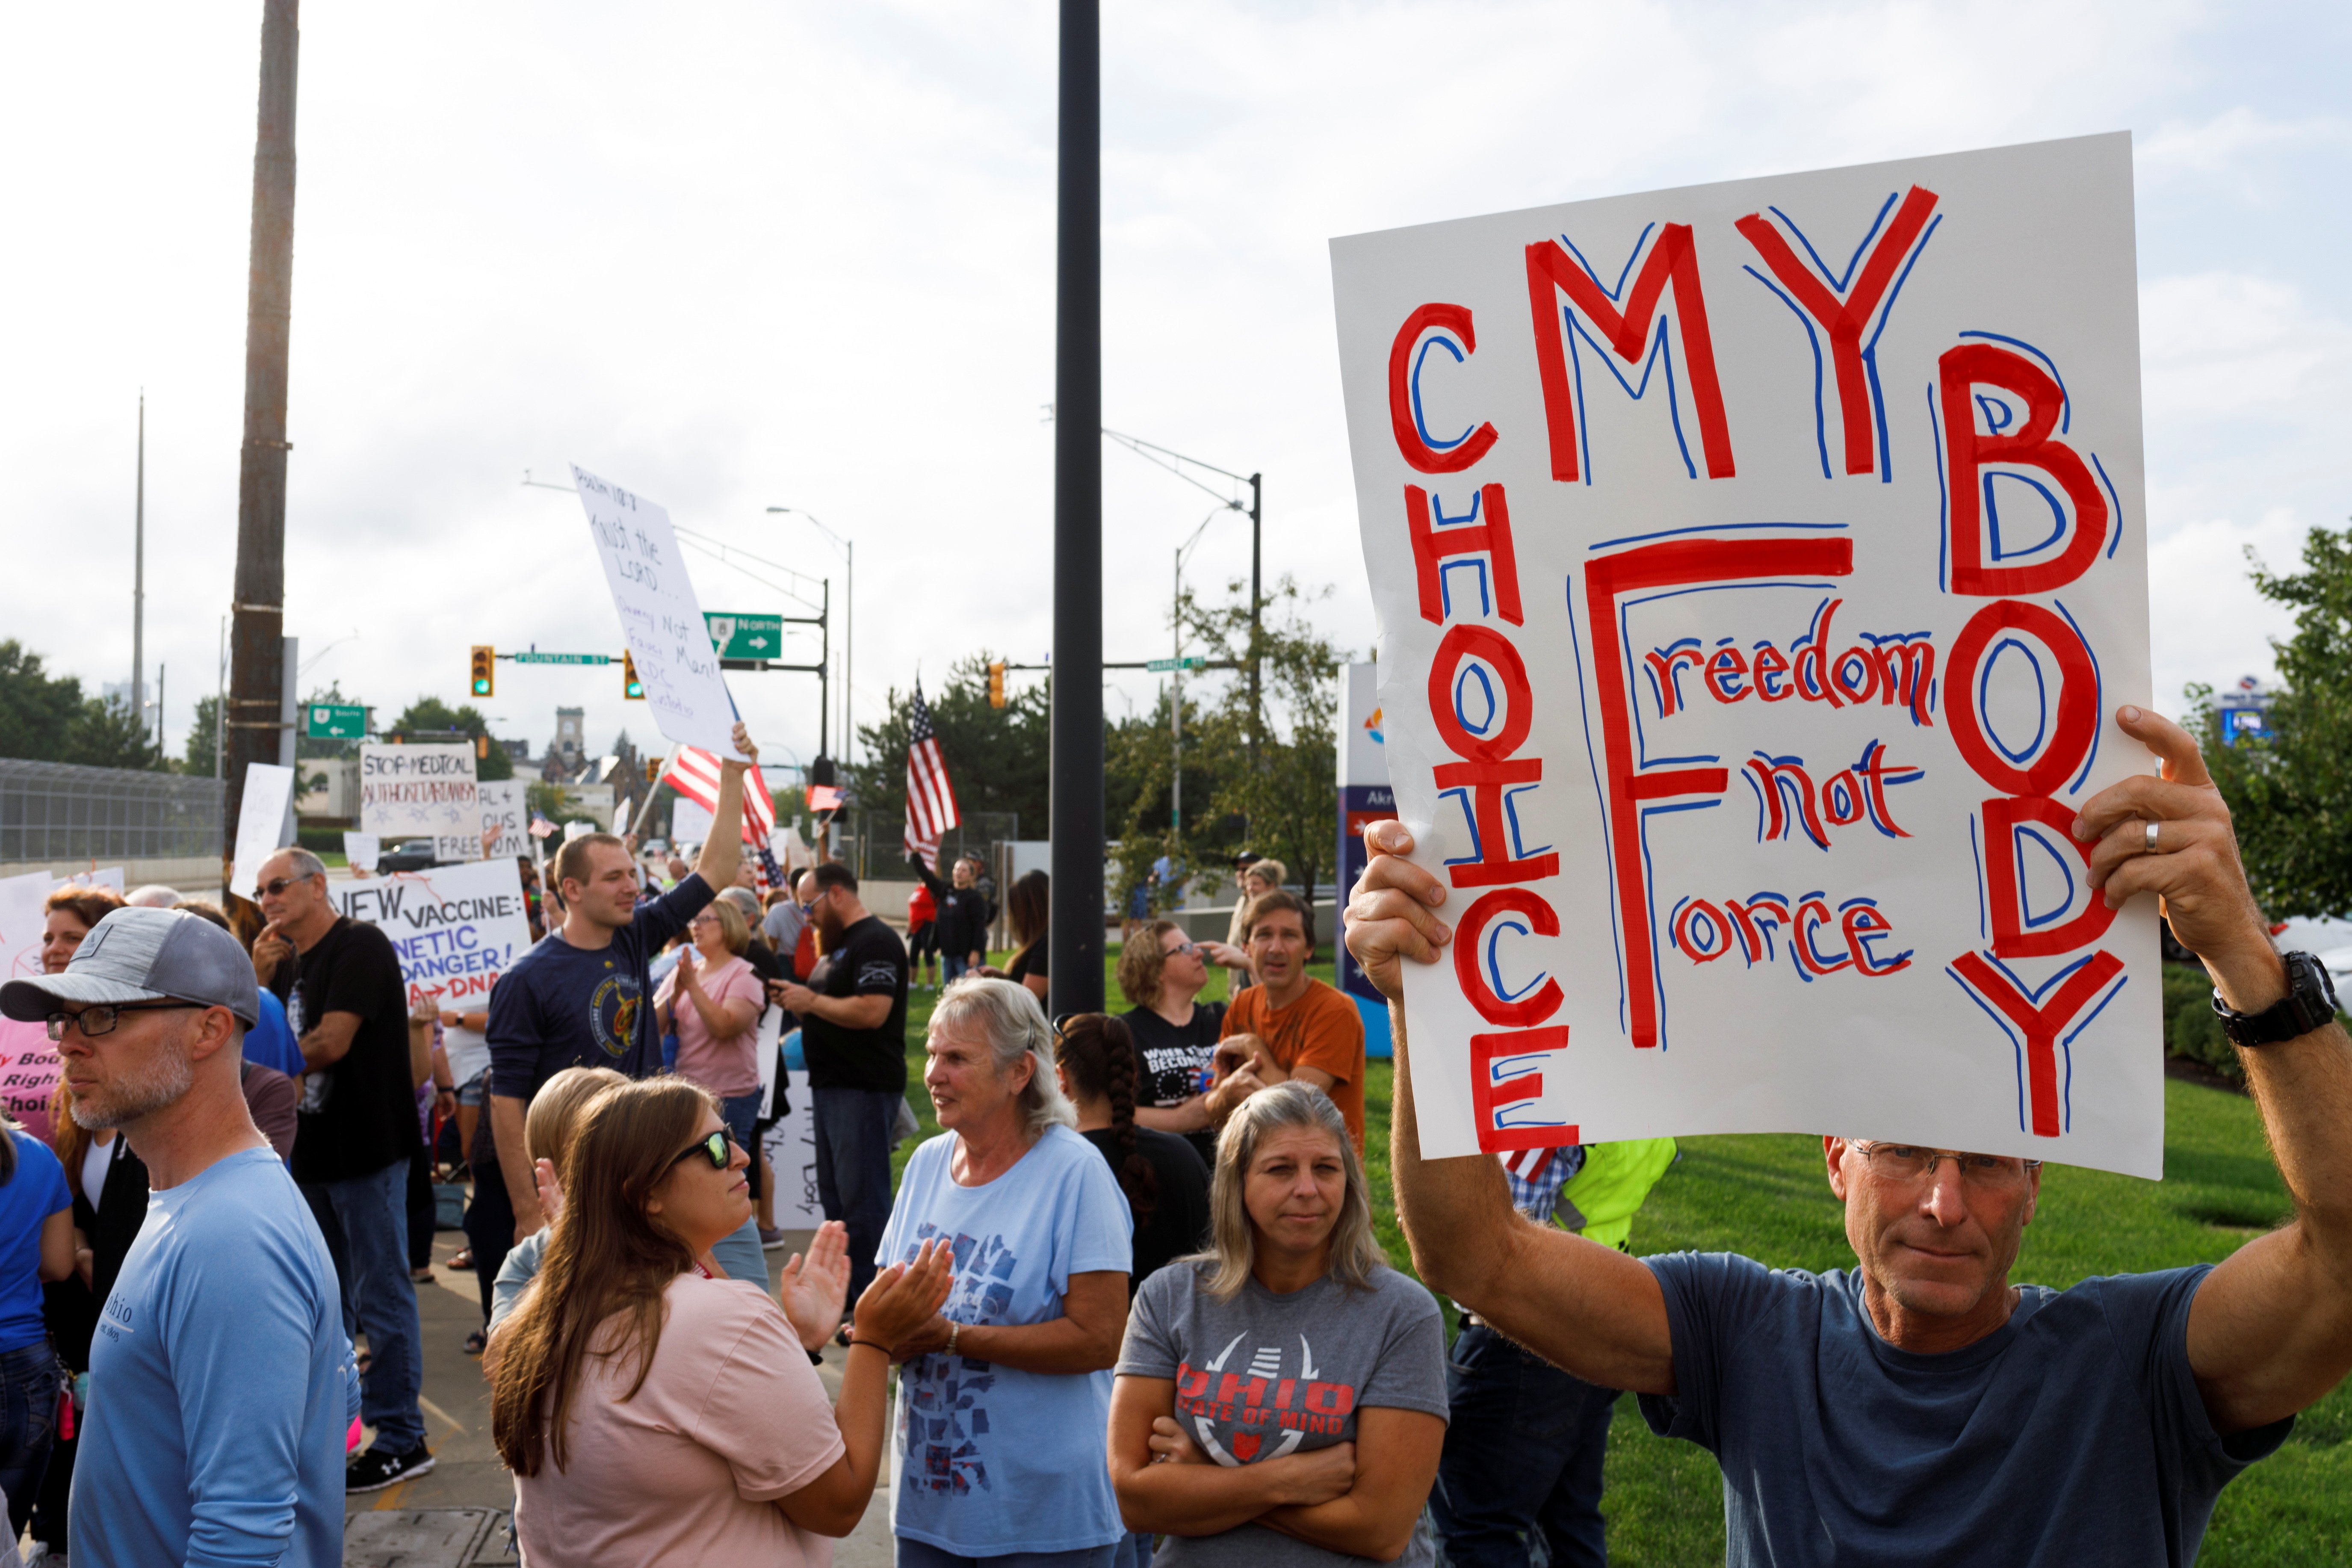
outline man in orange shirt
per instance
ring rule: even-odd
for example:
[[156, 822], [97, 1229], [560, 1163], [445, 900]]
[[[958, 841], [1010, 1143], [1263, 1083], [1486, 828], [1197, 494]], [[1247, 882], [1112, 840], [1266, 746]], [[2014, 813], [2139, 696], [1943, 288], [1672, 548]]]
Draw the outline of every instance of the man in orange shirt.
[[1258, 984], [1241, 992], [1225, 1011], [1217, 1058], [1218, 1081], [1208, 1096], [1207, 1109], [1220, 1125], [1234, 1107], [1260, 1089], [1294, 1079], [1321, 1088], [1339, 1109], [1360, 1154], [1364, 1144], [1364, 1034], [1360, 1014], [1347, 995], [1306, 973], [1314, 947], [1309, 908], [1296, 895], [1277, 888], [1254, 900], [1247, 918], [1247, 950]]

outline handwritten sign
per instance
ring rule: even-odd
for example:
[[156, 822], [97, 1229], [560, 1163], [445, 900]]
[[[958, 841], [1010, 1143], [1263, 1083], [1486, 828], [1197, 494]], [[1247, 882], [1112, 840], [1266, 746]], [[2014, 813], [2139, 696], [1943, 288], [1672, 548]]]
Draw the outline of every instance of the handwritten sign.
[[2084, 801], [2152, 761], [2111, 726], [2116, 706], [2150, 700], [2130, 142], [2123, 134], [1599, 200], [1335, 241], [1335, 296], [1362, 536], [1381, 629], [1378, 692], [1391, 783], [1423, 864], [1450, 887], [1451, 961], [1409, 975], [1407, 1006], [1425, 1155], [1713, 1131], [1848, 1132], [2159, 1175], [2163, 1109], [2154, 910], [2106, 910], [2066, 829]]
[[665, 509], [573, 466], [572, 473], [645, 697], [665, 738], [734, 757], [731, 732], [736, 712], [723, 680], [716, 650]]
[[788, 1230], [814, 1229], [825, 1220], [819, 1187], [813, 1099], [805, 1070], [790, 1070], [781, 1084], [790, 1101], [789, 1112], [771, 1124], [762, 1145], [775, 1176], [774, 1213], [777, 1227]]
[[[477, 795], [484, 833], [497, 828], [499, 836], [488, 850], [491, 858], [530, 858], [531, 852], [523, 780], [477, 783]], [[474, 847], [476, 855], [482, 851], [478, 838]]]
[[[494, 983], [532, 945], [519, 869], [514, 860], [503, 858], [390, 876], [330, 883], [329, 899], [339, 913], [382, 929], [394, 946], [412, 1006], [421, 995], [432, 994], [444, 1012], [485, 1012]], [[488, 1064], [487, 1044], [477, 1031], [445, 1030], [445, 1047], [456, 1081], [462, 1084]]]
[[480, 858], [480, 817], [473, 747], [465, 744], [361, 745], [361, 830], [384, 840], [429, 836], [435, 839], [437, 861], [469, 861]]
[[[35, 1136], [46, 1140], [49, 1128], [48, 1105], [59, 1074], [59, 1060], [42, 1024], [0, 1019], [0, 1107]], [[46, 921], [44, 904], [54, 880], [45, 870], [0, 879], [0, 980], [33, 977], [42, 974], [41, 945]]]

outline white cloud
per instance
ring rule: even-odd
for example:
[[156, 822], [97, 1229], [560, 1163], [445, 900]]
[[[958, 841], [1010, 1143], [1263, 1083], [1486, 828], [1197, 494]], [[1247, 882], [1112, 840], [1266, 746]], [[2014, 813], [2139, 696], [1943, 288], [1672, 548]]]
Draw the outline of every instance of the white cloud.
[[2247, 154], [2315, 146], [2340, 147], [2352, 142], [2352, 123], [2336, 115], [2317, 115], [2289, 121], [2271, 118], [2241, 104], [2195, 125], [2172, 121], [2136, 142], [2136, 167], [2143, 177], [2161, 179], [2184, 174], [2217, 174], [2242, 168], [2249, 160]]
[[2143, 287], [2140, 297], [2145, 410], [2151, 422], [2234, 414], [2272, 406], [2295, 406], [2329, 394], [2340, 395], [2352, 374], [2352, 331], [2317, 309], [2292, 284], [2239, 273], [2211, 272], [2156, 279]]
[[2218, 517], [2181, 527], [2151, 544], [2148, 562], [2154, 669], [2154, 700], [2161, 710], [2178, 716], [2184, 709], [2183, 687], [2192, 682], [2224, 688], [2247, 674], [2268, 681], [2276, 676], [2271, 640], [2293, 634], [2292, 615], [2262, 597], [2252, 584], [2247, 550], [2273, 573], [2296, 569], [2306, 525], [2290, 511], [2271, 510], [2251, 524]]

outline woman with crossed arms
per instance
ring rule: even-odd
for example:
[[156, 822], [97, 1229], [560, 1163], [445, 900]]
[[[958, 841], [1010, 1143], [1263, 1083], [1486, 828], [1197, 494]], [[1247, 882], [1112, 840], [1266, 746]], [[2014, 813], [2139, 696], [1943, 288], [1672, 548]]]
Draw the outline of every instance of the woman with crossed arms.
[[1320, 1089], [1295, 1080], [1269, 1087], [1237, 1106], [1222, 1131], [1212, 1196], [1213, 1249], [1169, 1266], [1144, 1282], [1134, 1303], [1116, 1374], [1108, 1440], [1108, 1467], [1126, 1523], [1164, 1536], [1157, 1563], [1303, 1567], [1370, 1560], [1423, 1568], [1434, 1561], [1433, 1537], [1419, 1521], [1436, 1474], [1447, 1418], [1444, 1319], [1427, 1290], [1387, 1264], [1373, 1236], [1367, 1183], [1340, 1111]]

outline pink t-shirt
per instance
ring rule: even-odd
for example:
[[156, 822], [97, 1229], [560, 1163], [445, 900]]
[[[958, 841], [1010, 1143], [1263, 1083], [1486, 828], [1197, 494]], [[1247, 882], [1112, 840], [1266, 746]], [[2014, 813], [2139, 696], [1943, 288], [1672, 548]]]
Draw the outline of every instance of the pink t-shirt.
[[[760, 1087], [756, 1057], [757, 1011], [753, 1027], [721, 1040], [713, 1037], [693, 1001], [683, 994], [676, 968], [664, 979], [657, 994], [657, 1005], [673, 1005], [679, 1045], [675, 1071], [715, 1094], [725, 1098], [755, 1092]], [[703, 994], [719, 1007], [732, 999], [749, 1000], [759, 1009], [767, 1005], [764, 988], [747, 960], [731, 956], [718, 965], [709, 963], [698, 951], [695, 954]]]
[[611, 1568], [614, 1564], [753, 1564], [822, 1568], [831, 1563], [831, 1541], [794, 1526], [773, 1502], [811, 1484], [845, 1452], [823, 1386], [776, 1300], [747, 1286], [686, 1274], [666, 1291], [667, 1320], [646, 1381], [634, 1397], [623, 1403], [636, 1355], [583, 1358], [581, 1386], [571, 1402], [566, 1470], [547, 1460], [534, 1477], [518, 1478], [515, 1518], [522, 1562], [530, 1568]]

